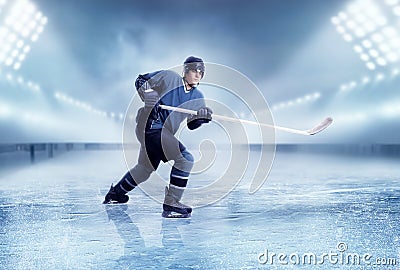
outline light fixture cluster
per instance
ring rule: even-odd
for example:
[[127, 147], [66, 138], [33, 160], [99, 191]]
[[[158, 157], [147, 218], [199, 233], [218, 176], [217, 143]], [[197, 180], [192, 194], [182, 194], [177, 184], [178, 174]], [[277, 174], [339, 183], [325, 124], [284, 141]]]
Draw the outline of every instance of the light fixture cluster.
[[3, 12], [3, 9], [5, 5], [7, 2], [7, 0], [0, 0], [0, 16]]
[[373, 76], [364, 76], [362, 77], [358, 80], [354, 80], [346, 83], [341, 84], [339, 88], [339, 92], [346, 92], [351, 91], [357, 88], [365, 86], [372, 83], [378, 83], [386, 80], [390, 80], [400, 76], [400, 69], [396, 68], [388, 72], [380, 72]]
[[[37, 93], [42, 91], [40, 85], [32, 81], [28, 80], [14, 73], [20, 69], [28, 54], [31, 50], [32, 45], [38, 40], [48, 22], [48, 18], [29, 0], [0, 0], [0, 79], [6, 81], [14, 86], [19, 86], [30, 90]], [[60, 92], [53, 94], [56, 99], [65, 103], [82, 109], [88, 112], [104, 117], [122, 120], [124, 116], [122, 113], [117, 114], [113, 112], [107, 112], [96, 109], [89, 104], [75, 99]], [[6, 115], [8, 111], [4, 105], [1, 114]]]
[[398, 0], [385, 0], [385, 4], [389, 6], [392, 10], [392, 13], [396, 16], [400, 17], [400, 1]]
[[[60, 92], [55, 92], [54, 97], [58, 100], [70, 105], [80, 108], [88, 112], [104, 117], [113, 118], [111, 119], [123, 121], [124, 116], [122, 113], [116, 114], [118, 113], [111, 112], [107, 113], [107, 112], [95, 109], [90, 104], [80, 101]], [[8, 83], [14, 87], [18, 86], [24, 89], [30, 90], [32, 92], [37, 94], [42, 93], [42, 87], [37, 83], [26, 79], [20, 75], [16, 75], [11, 72], [4, 73], [0, 68], [0, 81], [4, 81]], [[2, 112], [3, 116], [5, 114], [6, 106], [3, 106]]]
[[28, 88], [35, 92], [41, 92], [41, 88], [38, 84], [31, 81], [30, 80], [26, 81], [22, 76], [18, 76], [16, 79], [18, 84], [19, 84]]
[[[96, 109], [91, 105], [87, 103], [73, 98], [65, 94], [58, 91], [54, 93], [54, 95], [55, 99], [63, 102], [67, 104], [84, 110], [99, 116], [113, 118], [111, 119], [115, 119], [117, 118], [117, 114], [113, 112], [108, 112], [97, 109]], [[123, 115], [124, 114], [120, 113], [118, 115], [118, 119], [121, 120], [123, 119]]]
[[19, 75], [18, 76], [10, 72], [3, 74], [0, 69], [0, 80], [4, 80], [13, 85], [18, 85], [22, 87], [36, 93], [40, 93], [42, 90], [40, 85], [30, 80], [28, 80], [23, 77]]
[[315, 93], [308, 94], [304, 96], [291, 100], [284, 102], [279, 103], [272, 106], [272, 110], [276, 111], [277, 110], [290, 107], [297, 105], [311, 102], [315, 101], [321, 97], [321, 94], [318, 92], [313, 92]]
[[34, 4], [27, 0], [16, 0], [7, 2], [6, 0], [0, 0], [1, 19], [3, 17], [3, 23], [0, 27], [0, 66], [10, 67], [16, 70], [19, 70], [28, 53], [30, 52], [32, 43], [36, 42], [43, 31], [48, 21], [47, 17], [43, 15], [41, 11], [37, 10]]
[[[357, 0], [349, 5], [346, 10], [339, 12], [336, 16], [332, 17], [331, 21], [335, 26], [338, 33], [341, 34], [345, 41], [353, 43], [353, 49], [359, 56], [369, 70], [376, 70], [398, 62], [400, 59], [400, 37], [397, 25], [391, 24], [391, 14], [386, 14], [387, 6], [378, 5], [374, 0]], [[397, 5], [399, 1], [391, 0], [386, 0], [385, 4], [393, 6], [393, 13], [400, 17], [400, 5]], [[398, 9], [399, 15], [396, 14]]]

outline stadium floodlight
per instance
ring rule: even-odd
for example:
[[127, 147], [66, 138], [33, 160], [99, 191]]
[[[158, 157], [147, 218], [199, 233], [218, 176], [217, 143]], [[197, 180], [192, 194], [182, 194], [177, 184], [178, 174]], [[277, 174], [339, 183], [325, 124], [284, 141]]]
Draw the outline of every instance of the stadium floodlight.
[[[104, 111], [96, 109], [89, 104], [71, 97], [57, 90], [54, 94], [54, 98], [57, 100], [69, 105], [79, 108], [90, 113], [105, 117], [113, 118], [113, 119], [117, 118], [118, 113], [112, 112], [108, 113]], [[40, 91], [40, 86], [31, 82], [32, 86], [32, 90]]]
[[390, 6], [397, 5], [399, 2], [399, 0], [385, 0], [385, 3]]
[[335, 25], [338, 25], [340, 23], [340, 19], [337, 17], [335, 16], [331, 18], [331, 22]]
[[342, 34], [344, 34], [346, 32], [345, 28], [341, 26], [337, 26], [336, 30], [338, 30], [336, 31]]
[[347, 14], [344, 12], [340, 12], [338, 15], [338, 17], [342, 20], [346, 20], [347, 18]]
[[370, 40], [366, 39], [362, 41], [362, 45], [366, 48], [368, 49], [372, 47], [372, 42]]
[[381, 73], [379, 73], [378, 75], [377, 73], [376, 80], [378, 81], [382, 81], [385, 77], [385, 75]]
[[321, 97], [321, 93], [317, 92], [315, 92], [293, 99], [294, 100], [289, 100], [285, 102], [282, 102], [278, 104], [274, 104], [272, 107], [272, 110], [276, 110], [290, 107], [295, 106], [297, 103], [298, 105], [302, 104], [315, 101]]
[[21, 62], [16, 62], [13, 66], [15, 70], [18, 70], [21, 66]]
[[385, 26], [388, 22], [387, 18], [383, 16], [378, 16], [380, 17], [376, 17], [375, 21], [377, 25], [383, 27], [381, 26]]
[[355, 21], [360, 24], [364, 23], [368, 20], [367, 19], [363, 14], [356, 14], [355, 17]]
[[44, 16], [42, 12], [37, 10], [34, 4], [27, 0], [18, 0], [12, 1], [0, 0], [0, 8], [5, 11], [4, 18], [2, 25], [0, 23], [0, 66], [3, 66], [17, 70], [21, 68], [22, 64], [31, 48], [31, 44], [38, 41], [39, 37], [43, 33], [45, 25], [48, 23], [48, 18]]
[[15, 75], [11, 74], [14, 72], [10, 71], [12, 72], [7, 72], [6, 76], [5, 76], [8, 82], [12, 84], [17, 83], [21, 86], [35, 93], [40, 94], [42, 90], [41, 89], [40, 85], [36, 83], [29, 80], [24, 79], [21, 75], [13, 74]]
[[377, 26], [376, 25], [373, 21], [366, 21], [363, 25], [364, 28], [367, 33], [370, 33], [375, 31]]
[[347, 28], [352, 29], [354, 29], [356, 27], [356, 23], [352, 20], [348, 20], [346, 23]]
[[385, 27], [382, 29], [382, 33], [388, 38], [391, 38], [397, 36], [397, 32], [395, 28], [392, 26], [387, 26], [389, 27]]
[[353, 39], [352, 35], [351, 35], [347, 33], [343, 35], [343, 39], [348, 42], [351, 42]]
[[342, 84], [340, 87], [340, 91], [342, 91], [342, 92], [347, 90], [348, 88], [346, 84]]
[[366, 31], [361, 27], [357, 27], [354, 32], [355, 32], [355, 35], [360, 38], [364, 37], [366, 35]]
[[392, 49], [396, 50], [400, 48], [400, 37], [395, 37], [389, 40], [389, 44]]
[[371, 37], [372, 41], [377, 42], [375, 43], [380, 43], [384, 41], [384, 40], [383, 36], [379, 33], [374, 33]]
[[370, 58], [366, 53], [365, 55], [364, 53], [360, 55], [361, 60], [365, 61], [366, 62], [370, 60]]
[[367, 62], [367, 64], [366, 65], [369, 70], [375, 70], [376, 69], [376, 65], [372, 62]]
[[362, 78], [362, 83], [364, 84], [368, 84], [370, 82], [370, 78], [366, 76]]
[[396, 16], [400, 16], [400, 6], [397, 6], [393, 8], [393, 12]]
[[379, 56], [379, 54], [377, 50], [373, 49], [369, 50], [369, 55], [375, 58]]
[[358, 1], [359, 5], [358, 4], [359, 9], [358, 11], [362, 10], [366, 16], [367, 16], [372, 19], [373, 19], [377, 18], [380, 14], [381, 13], [379, 7], [376, 5], [375, 5], [373, 1]]
[[338, 32], [346, 42], [352, 43], [354, 51], [360, 56], [360, 59], [364, 61], [366, 66], [370, 70], [381, 70], [387, 66], [396, 64], [400, 59], [400, 36], [397, 29], [398, 19], [393, 14], [400, 16], [400, 0], [387, 0], [383, 1], [363, 0], [355, 0], [343, 10], [331, 18], [332, 23]]
[[0, 0], [0, 7], [4, 6], [7, 2], [7, 0]]
[[[374, 77], [367, 76], [363, 76], [363, 77], [356, 81], [352, 81], [346, 84], [341, 84], [339, 88], [339, 92], [349, 92], [349, 91], [354, 89], [358, 86], [362, 87], [372, 82], [376, 83], [380, 83], [386, 80], [392, 79], [395, 77], [400, 76], [400, 68], [395, 68], [390, 71], [384, 72], [382, 72], [378, 71], [375, 75]], [[368, 66], [370, 70], [375, 70], [376, 68], [375, 64], [371, 62], [368, 62], [367, 65]]]
[[378, 65], [382, 66], [386, 66], [387, 64], [387, 62], [384, 58], [380, 57], [376, 59], [376, 61]]
[[21, 85], [25, 84], [24, 83], [24, 81], [23, 77], [19, 76], [17, 79], [17, 82]]
[[353, 88], [357, 87], [357, 83], [355, 81], [351, 81], [349, 85], [351, 87], [349, 88]]
[[355, 45], [353, 48], [355, 52], [360, 53], [364, 52], [363, 51], [363, 48], [359, 45]]
[[390, 48], [388, 44], [384, 43], [385, 44], [380, 44], [379, 46], [379, 50], [384, 53], [386, 53], [390, 52], [391, 49]]

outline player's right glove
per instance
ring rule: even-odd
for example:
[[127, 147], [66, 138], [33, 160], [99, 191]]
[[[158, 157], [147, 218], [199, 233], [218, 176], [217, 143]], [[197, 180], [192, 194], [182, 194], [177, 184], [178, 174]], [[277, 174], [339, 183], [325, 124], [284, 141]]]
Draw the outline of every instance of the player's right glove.
[[187, 119], [187, 125], [190, 130], [192, 130], [196, 129], [202, 125], [202, 124], [210, 122], [212, 119], [212, 115], [213, 111], [209, 108], [207, 107], [203, 107], [205, 108], [202, 108], [197, 111], [197, 115], [192, 116]]
[[157, 92], [155, 91], [146, 91], [142, 94], [144, 95], [144, 99], [145, 107], [148, 108], [152, 109], [157, 104], [159, 100], [159, 96]]
[[204, 108], [199, 109], [195, 118], [198, 119], [202, 119], [203, 121], [203, 123], [207, 123], [211, 121], [212, 119], [212, 115], [213, 111], [208, 107], [204, 107]]

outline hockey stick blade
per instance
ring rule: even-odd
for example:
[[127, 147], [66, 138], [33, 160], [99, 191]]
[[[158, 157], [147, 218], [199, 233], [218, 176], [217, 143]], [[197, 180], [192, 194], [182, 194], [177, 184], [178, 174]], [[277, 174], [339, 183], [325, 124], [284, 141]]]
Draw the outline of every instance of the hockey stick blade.
[[331, 117], [327, 117], [326, 119], [313, 128], [309, 130], [307, 130], [308, 135], [314, 135], [319, 133], [324, 130], [332, 124], [333, 120]]

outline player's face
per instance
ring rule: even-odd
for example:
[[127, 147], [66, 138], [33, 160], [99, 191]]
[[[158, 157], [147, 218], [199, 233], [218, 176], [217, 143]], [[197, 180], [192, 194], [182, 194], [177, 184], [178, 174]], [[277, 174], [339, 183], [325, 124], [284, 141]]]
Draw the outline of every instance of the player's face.
[[185, 75], [185, 77], [186, 81], [190, 84], [198, 84], [200, 81], [202, 77], [202, 71], [198, 70], [189, 70]]

